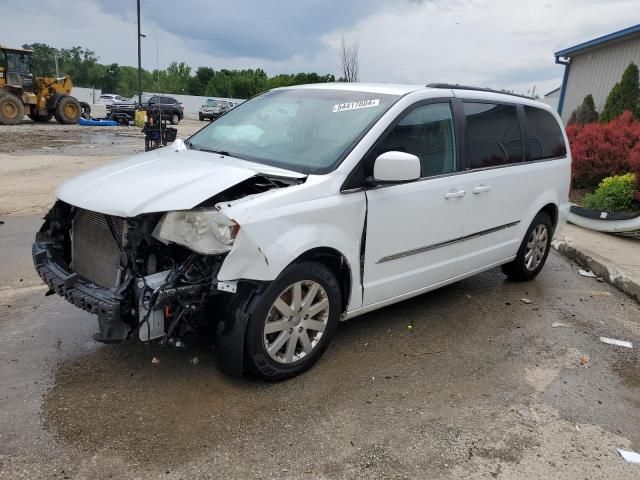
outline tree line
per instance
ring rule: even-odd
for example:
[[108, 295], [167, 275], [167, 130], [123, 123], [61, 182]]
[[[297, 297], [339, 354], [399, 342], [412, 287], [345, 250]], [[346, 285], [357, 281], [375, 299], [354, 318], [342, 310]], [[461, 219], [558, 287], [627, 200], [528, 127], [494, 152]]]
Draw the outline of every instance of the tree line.
[[[320, 83], [336, 81], [333, 74], [308, 73], [268, 75], [261, 69], [248, 69], [236, 70], [222, 69], [218, 70], [205, 66], [201, 66], [194, 70], [184, 62], [172, 62], [166, 69], [142, 70], [142, 90], [160, 93], [239, 98], [248, 98], [271, 88], [310, 83]], [[103, 93], [115, 93], [127, 97], [135, 95], [138, 89], [138, 68], [116, 64], [101, 64], [94, 51], [78, 46], [67, 49], [63, 48], [59, 49], [43, 43], [24, 44], [22, 48], [33, 49], [33, 71], [38, 76], [56, 76], [56, 59], [59, 75], [70, 75], [75, 86], [101, 89]]]

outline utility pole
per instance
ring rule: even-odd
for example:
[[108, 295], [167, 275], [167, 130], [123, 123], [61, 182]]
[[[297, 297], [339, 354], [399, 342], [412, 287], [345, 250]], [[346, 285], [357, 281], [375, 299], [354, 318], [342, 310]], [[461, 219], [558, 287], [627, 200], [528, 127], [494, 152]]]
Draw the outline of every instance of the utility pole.
[[137, 39], [138, 45], [137, 43], [138, 49], [138, 98], [139, 102], [138, 103], [140, 107], [142, 104], [141, 100], [142, 88], [142, 82], [141, 59], [141, 37], [142, 39], [141, 29], [140, 0], [137, 0], [137, 35], [138, 33]]

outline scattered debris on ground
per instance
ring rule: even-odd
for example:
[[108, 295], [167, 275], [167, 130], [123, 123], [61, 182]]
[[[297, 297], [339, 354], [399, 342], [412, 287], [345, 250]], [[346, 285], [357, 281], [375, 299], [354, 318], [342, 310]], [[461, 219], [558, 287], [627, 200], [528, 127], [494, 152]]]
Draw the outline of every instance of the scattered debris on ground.
[[532, 304], [533, 302], [533, 301], [527, 298], [522, 298], [520, 299], [522, 303], [527, 304]]
[[564, 327], [568, 327], [569, 326], [565, 324], [560, 322], [553, 322], [551, 326], [554, 328]]
[[157, 357], [153, 357], [151, 363], [155, 365], [161, 364], [160, 363], [160, 359]]
[[582, 355], [579, 357], [579, 361], [580, 365], [586, 365], [589, 363], [590, 359], [588, 355]]
[[579, 267], [578, 272], [581, 276], [593, 278], [597, 278], [597, 276], [592, 272], [588, 270], [580, 269]]
[[631, 463], [640, 464], [640, 454], [633, 451], [629, 451], [618, 448], [619, 453], [626, 461]]
[[615, 345], [628, 348], [633, 348], [633, 346], [631, 342], [627, 341], [619, 340], [606, 337], [600, 337], [600, 341], [607, 344]]

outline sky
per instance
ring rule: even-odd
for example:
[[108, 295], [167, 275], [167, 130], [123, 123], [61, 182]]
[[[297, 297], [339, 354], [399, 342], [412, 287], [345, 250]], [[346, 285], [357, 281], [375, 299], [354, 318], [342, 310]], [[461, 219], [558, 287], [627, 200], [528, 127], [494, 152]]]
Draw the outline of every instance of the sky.
[[[141, 0], [142, 8], [143, 66], [149, 69], [164, 68], [172, 61], [184, 61], [193, 67], [208, 66], [215, 68], [262, 68], [270, 74], [304, 72], [332, 73], [339, 77], [339, 51], [342, 38], [348, 43], [358, 43], [360, 55], [360, 80], [370, 82], [416, 83], [447, 82], [511, 90], [527, 94], [535, 86], [536, 92], [543, 94], [561, 85], [563, 67], [554, 64], [553, 52], [640, 22], [640, 0], [177, 0]], [[12, 46], [38, 42], [62, 48], [78, 45], [94, 50], [102, 63], [137, 65], [135, 0], [46, 0], [46, 7], [36, 0], [0, 0], [0, 43]]]

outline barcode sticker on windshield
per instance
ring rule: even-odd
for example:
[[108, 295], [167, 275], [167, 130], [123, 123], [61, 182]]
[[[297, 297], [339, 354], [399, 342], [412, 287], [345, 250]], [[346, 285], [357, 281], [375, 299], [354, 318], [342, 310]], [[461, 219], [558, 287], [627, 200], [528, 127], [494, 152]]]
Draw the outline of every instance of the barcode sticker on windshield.
[[350, 102], [339, 104], [334, 105], [333, 109], [333, 113], [345, 111], [350, 110], [366, 108], [375, 107], [379, 106], [380, 99], [372, 99], [370, 100], [365, 100]]

